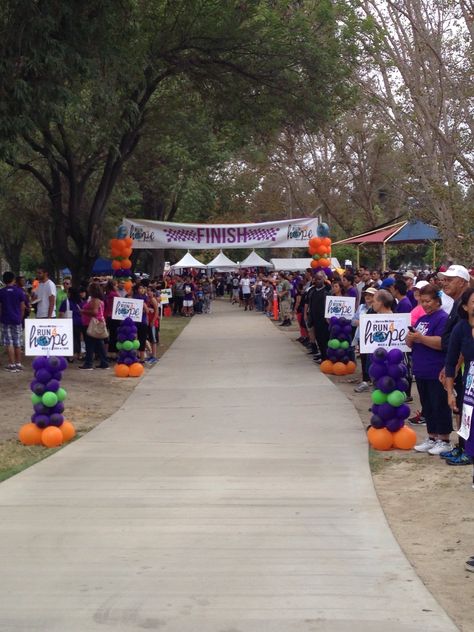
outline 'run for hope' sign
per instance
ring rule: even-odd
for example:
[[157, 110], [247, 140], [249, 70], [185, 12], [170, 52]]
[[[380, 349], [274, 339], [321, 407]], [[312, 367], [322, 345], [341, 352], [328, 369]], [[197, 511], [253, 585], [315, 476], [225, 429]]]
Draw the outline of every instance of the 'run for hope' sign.
[[128, 298], [114, 297], [112, 312], [112, 319], [117, 320], [125, 320], [126, 318], [130, 318], [135, 322], [142, 322], [143, 307], [144, 301], [140, 299], [132, 299]]
[[343, 317], [350, 320], [354, 317], [355, 309], [355, 297], [345, 297], [327, 296], [325, 306], [325, 318], [330, 318], [334, 316], [339, 318]]
[[25, 321], [25, 356], [73, 356], [73, 324], [72, 319], [68, 318], [48, 319], [33, 319], [27, 318]]
[[406, 338], [410, 321], [410, 314], [401, 313], [403, 314], [363, 314], [360, 319], [360, 349], [361, 353], [373, 353], [377, 348], [382, 347], [388, 349], [397, 348], [404, 352], [408, 352], [412, 350], [406, 345]]

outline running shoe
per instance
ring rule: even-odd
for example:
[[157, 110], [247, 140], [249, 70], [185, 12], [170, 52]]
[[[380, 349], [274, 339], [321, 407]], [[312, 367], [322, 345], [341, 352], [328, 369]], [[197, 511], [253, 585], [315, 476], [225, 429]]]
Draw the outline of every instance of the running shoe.
[[428, 453], [432, 455], [438, 455], [438, 457], [441, 453], [452, 449], [452, 447], [450, 443], [446, 441], [441, 440], [437, 440], [432, 448], [428, 450]]
[[458, 447], [457, 446], [452, 449], [445, 452], [441, 452], [439, 455], [441, 459], [454, 458], [459, 456], [462, 454], [462, 450]]
[[18, 371], [23, 371], [24, 369], [23, 365], [20, 363], [15, 363], [15, 367], [17, 370]]
[[426, 420], [422, 414], [421, 411], [416, 411], [415, 415], [408, 420], [411, 425], [419, 426], [422, 425], [426, 425]]
[[430, 438], [428, 438], [422, 443], [414, 446], [414, 450], [418, 452], [421, 452], [425, 453], [427, 452], [434, 447], [436, 441]]
[[15, 373], [19, 371], [18, 370], [14, 364], [11, 364], [6, 366], [5, 365], [4, 370], [5, 370], [11, 373]]
[[79, 369], [84, 370], [93, 370], [93, 367], [92, 366], [82, 365], [78, 367]]
[[457, 466], [472, 465], [473, 461], [470, 457], [468, 457], [464, 452], [457, 457], [445, 460], [446, 463], [453, 466]]
[[362, 381], [358, 386], [354, 387], [354, 392], [359, 393], [365, 392], [369, 390], [370, 389], [370, 385], [366, 381]]
[[469, 571], [470, 572], [474, 572], [474, 559], [472, 558], [471, 558], [465, 562], [465, 570]]

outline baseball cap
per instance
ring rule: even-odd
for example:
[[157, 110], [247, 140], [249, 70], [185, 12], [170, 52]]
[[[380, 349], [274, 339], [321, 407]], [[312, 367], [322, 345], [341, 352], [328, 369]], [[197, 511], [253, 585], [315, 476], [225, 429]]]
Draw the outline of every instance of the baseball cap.
[[468, 282], [470, 281], [470, 277], [469, 272], [464, 266], [458, 265], [451, 265], [447, 270], [438, 273], [438, 277], [458, 277]]
[[425, 280], [421, 280], [417, 282], [414, 287], [417, 289], [421, 289], [426, 286], [429, 285], [429, 282]]
[[366, 294], [375, 294], [378, 290], [377, 288], [373, 287], [367, 287], [369, 288], [365, 289], [363, 293]]
[[381, 285], [380, 289], [385, 289], [391, 287], [395, 282], [395, 280], [393, 278], [389, 277], [385, 279], [384, 279]]
[[403, 273], [403, 278], [409, 278], [413, 280], [415, 279], [415, 274], [411, 271], [409, 270]]

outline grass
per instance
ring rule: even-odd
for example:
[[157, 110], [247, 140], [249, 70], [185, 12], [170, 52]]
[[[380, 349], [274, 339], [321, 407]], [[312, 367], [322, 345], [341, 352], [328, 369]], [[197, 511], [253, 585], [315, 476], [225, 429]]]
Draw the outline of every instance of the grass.
[[[5, 480], [53, 454], [62, 447], [51, 449], [46, 448], [42, 446], [24, 446], [17, 440], [7, 440], [0, 443], [0, 482]], [[160, 343], [158, 347], [158, 357], [162, 357], [182, 331], [189, 323], [191, 319], [187, 318], [174, 318], [170, 317], [162, 319], [160, 330]], [[92, 426], [78, 433], [76, 439], [91, 430], [94, 426]]]

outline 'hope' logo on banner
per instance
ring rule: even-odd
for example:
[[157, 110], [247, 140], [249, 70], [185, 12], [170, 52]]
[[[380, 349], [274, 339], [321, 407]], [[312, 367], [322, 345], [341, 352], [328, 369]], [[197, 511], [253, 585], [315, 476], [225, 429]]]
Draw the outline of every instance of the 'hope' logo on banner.
[[143, 307], [144, 301], [139, 299], [134, 299], [114, 297], [112, 313], [112, 319], [117, 320], [125, 320], [126, 318], [130, 318], [135, 322], [142, 322]]

